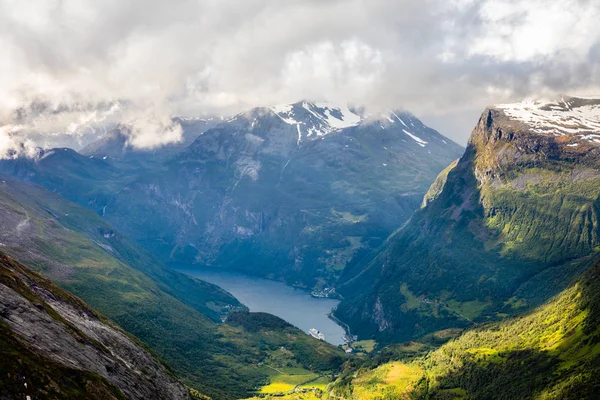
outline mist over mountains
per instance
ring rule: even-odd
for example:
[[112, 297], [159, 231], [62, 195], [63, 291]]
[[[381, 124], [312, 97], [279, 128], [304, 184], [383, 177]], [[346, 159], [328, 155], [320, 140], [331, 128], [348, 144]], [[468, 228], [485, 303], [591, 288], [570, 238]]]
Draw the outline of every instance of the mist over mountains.
[[593, 400], [600, 394], [600, 40], [600, 3], [592, 0], [470, 0], [184, 1], [0, 0], [0, 400], [125, 399], [261, 400]]
[[[182, 142], [150, 150], [132, 146], [130, 126], [121, 123], [79, 152], [68, 148], [39, 149], [32, 155], [14, 154], [0, 162], [3, 175], [1, 218], [6, 228], [0, 240], [3, 250], [77, 295], [137, 337], [171, 365], [197, 398], [248, 398], [257, 392], [287, 388], [276, 393], [294, 400], [296, 389], [308, 396], [330, 396], [357, 400], [387, 393], [398, 398], [428, 394], [441, 399], [451, 393], [488, 397], [496, 378], [489, 378], [491, 387], [473, 383], [486, 374], [481, 370], [492, 356], [496, 375], [523, 385], [511, 353], [522, 350], [524, 364], [546, 363], [544, 369], [529, 368], [541, 391], [555, 385], [556, 398], [587, 395], [595, 383], [585, 372], [597, 359], [597, 326], [593, 315], [596, 301], [593, 292], [600, 223], [597, 219], [600, 101], [566, 96], [553, 101], [504, 104], [484, 109], [465, 150], [404, 110], [377, 112], [331, 103], [303, 101], [291, 104], [252, 109], [228, 118], [177, 119], [183, 128]], [[249, 313], [243, 304], [222, 289], [171, 270], [166, 266], [202, 269], [208, 267], [268, 278], [342, 301], [333, 314], [346, 330], [346, 352], [313, 338], [270, 314]], [[517, 341], [487, 332], [500, 328], [520, 337], [527, 324], [535, 324], [535, 338]], [[116, 392], [109, 370], [97, 387]], [[278, 379], [326, 383], [279, 386]], [[12, 348], [20, 330], [5, 331]], [[446, 359], [446, 349], [456, 349], [459, 358]], [[28, 367], [31, 374], [47, 380], [45, 372]], [[547, 370], [564, 371], [548, 380]], [[35, 357], [47, 357], [42, 345]], [[556, 354], [535, 353], [553, 347]], [[380, 383], [364, 387], [366, 378]], [[37, 346], [27, 339], [18, 346]], [[559, 313], [560, 307], [568, 307], [573, 313]], [[446, 370], [431, 369], [438, 361]], [[530, 398], [540, 391], [526, 389]]]

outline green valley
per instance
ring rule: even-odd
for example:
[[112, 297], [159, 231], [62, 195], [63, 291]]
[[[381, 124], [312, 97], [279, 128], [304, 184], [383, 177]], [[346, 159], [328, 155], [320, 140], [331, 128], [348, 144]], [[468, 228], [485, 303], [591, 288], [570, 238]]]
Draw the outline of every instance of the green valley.
[[[20, 261], [28, 264], [63, 287], [77, 295], [149, 346], [157, 355], [169, 363], [186, 384], [215, 399], [242, 397], [262, 386], [268, 381], [268, 374], [253, 364], [269, 362], [270, 352], [288, 344], [291, 337], [295, 338], [288, 357], [291, 364], [317, 371], [336, 370], [343, 360], [344, 352], [312, 338], [274, 316], [270, 319], [248, 316], [248, 329], [241, 323], [231, 325], [241, 317], [233, 318], [228, 324], [221, 324], [221, 317], [246, 309], [236, 299], [218, 287], [167, 269], [137, 246], [129, 241], [93, 212], [66, 201], [56, 195], [36, 186], [5, 179], [0, 185], [0, 219], [5, 229], [0, 235], [3, 250]], [[220, 380], [210, 379], [216, 374]]]
[[345, 364], [345, 371], [322, 391], [299, 392], [276, 398], [290, 400], [309, 399], [382, 400], [413, 399], [452, 400], [465, 399], [593, 399], [600, 388], [598, 377], [600, 362], [600, 262], [596, 262], [577, 281], [551, 300], [524, 315], [507, 319], [501, 322], [486, 323], [467, 329], [441, 346], [425, 336], [420, 343], [390, 345], [369, 359], [354, 359]]
[[[462, 157], [441, 169], [440, 160], [448, 155], [439, 136], [405, 113], [374, 138], [372, 120], [318, 140], [303, 134], [295, 120], [308, 105], [301, 102], [281, 110], [254, 110], [210, 129], [185, 148], [172, 148], [152, 159], [127, 153], [108, 161], [64, 150], [36, 160], [3, 160], [1, 169], [22, 180], [34, 180], [92, 209], [74, 204], [38, 186], [6, 178], [0, 185], [1, 249], [83, 299], [142, 342], [171, 367], [196, 399], [254, 398], [368, 400], [401, 399], [532, 399], [593, 398], [599, 357], [598, 309], [600, 228], [600, 149], [588, 136], [559, 135], [535, 129], [510, 113], [514, 105], [485, 109]], [[318, 340], [274, 315], [251, 311], [221, 288], [166, 268], [155, 256], [167, 261], [180, 260], [183, 266], [205, 264], [277, 280], [342, 300], [334, 314], [360, 340], [337, 347]], [[372, 168], [382, 149], [388, 151], [400, 125], [408, 123], [430, 141], [438, 153], [424, 165], [414, 162], [410, 155], [387, 159], [396, 163], [392, 172]], [[82, 166], [66, 179], [59, 179], [54, 164]], [[597, 104], [571, 97], [561, 112]], [[412, 157], [431, 143], [415, 140], [410, 132]], [[112, 227], [108, 221], [115, 221], [126, 233]], [[416, 170], [402, 165], [408, 159]], [[422, 184], [433, 181], [426, 193]]]
[[0, 400], [600, 400], [600, 0], [218, 0], [0, 0]]

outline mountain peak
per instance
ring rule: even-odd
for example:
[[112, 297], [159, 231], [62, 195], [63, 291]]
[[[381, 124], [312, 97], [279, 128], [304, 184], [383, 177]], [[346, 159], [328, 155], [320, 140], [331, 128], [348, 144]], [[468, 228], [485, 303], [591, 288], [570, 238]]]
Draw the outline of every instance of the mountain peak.
[[346, 105], [324, 102], [314, 102], [303, 101], [292, 104], [282, 105], [276, 105], [269, 108], [274, 114], [286, 123], [292, 125], [307, 125], [307, 136], [323, 136], [337, 130], [358, 125], [362, 120], [361, 116], [357, 114]]
[[245, 129], [251, 134], [264, 139], [265, 132], [271, 132], [272, 127], [279, 140], [285, 136], [293, 135], [297, 146], [317, 140], [331, 134], [339, 134], [357, 129], [375, 135], [380, 132], [398, 135], [410, 147], [424, 148], [430, 152], [432, 141], [444, 146], [452, 142], [426, 126], [414, 115], [401, 109], [381, 109], [375, 110], [362, 106], [351, 106], [343, 103], [321, 102], [302, 101], [289, 104], [280, 104], [267, 107], [258, 107], [236, 115], [222, 124], [231, 124], [239, 129]]
[[569, 136], [573, 139], [594, 144], [600, 144], [600, 98], [584, 98], [563, 96], [559, 99], [553, 100], [527, 100], [519, 103], [501, 104], [491, 107], [500, 111], [510, 120], [520, 123], [531, 133], [553, 136]]

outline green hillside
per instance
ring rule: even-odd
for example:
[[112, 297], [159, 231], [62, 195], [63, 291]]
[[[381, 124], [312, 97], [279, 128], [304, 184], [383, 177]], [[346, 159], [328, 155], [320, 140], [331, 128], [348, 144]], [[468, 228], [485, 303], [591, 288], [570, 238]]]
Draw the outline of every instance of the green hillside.
[[399, 361], [380, 362], [375, 368], [367, 366], [346, 372], [335, 384], [334, 398], [369, 400], [374, 399], [556, 399], [594, 399], [600, 389], [600, 263], [597, 262], [574, 284], [547, 303], [527, 314], [500, 322], [486, 324], [467, 330], [457, 338], [422, 356], [414, 358], [402, 357], [401, 346], [394, 346], [384, 354]]
[[449, 327], [465, 327], [473, 322], [499, 318], [525, 311], [542, 303], [569, 285], [589, 264], [600, 245], [600, 165], [594, 151], [568, 146], [554, 137], [529, 132], [515, 125], [498, 111], [492, 109], [485, 112], [473, 133], [464, 155], [456, 164], [442, 173], [426, 197], [424, 208], [416, 212], [408, 223], [390, 237], [377, 257], [347, 273], [339, 291], [350, 299], [341, 304], [336, 315], [351, 325], [360, 336], [375, 336], [381, 341], [401, 341]]
[[[227, 335], [236, 333], [220, 325], [220, 318], [232, 311], [245, 309], [236, 299], [218, 287], [166, 269], [138, 247], [130, 242], [93, 212], [64, 200], [59, 196], [38, 187], [5, 179], [0, 184], [0, 220], [4, 228], [0, 235], [1, 249], [18, 260], [27, 264], [78, 296], [144, 342], [157, 354], [171, 365], [185, 383], [216, 399], [243, 397], [268, 382], [268, 374], [252, 364], [268, 360], [271, 349], [288, 345], [287, 335], [265, 335], [251, 332], [235, 340]], [[290, 354], [290, 362], [311, 369], [335, 369], [342, 362], [343, 352], [332, 346], [321, 343], [295, 328], [287, 327], [288, 334], [297, 336], [296, 341], [304, 347]]]
[[355, 358], [346, 364], [345, 370], [332, 384], [325, 386], [324, 390], [290, 394], [271, 398], [290, 400], [315, 399], [330, 400], [398, 400], [523, 399], [565, 400], [570, 399], [595, 399], [600, 388], [600, 262], [596, 262], [577, 281], [554, 298], [526, 314], [499, 322], [481, 324], [466, 330], [441, 346], [435, 343], [457, 334], [450, 332], [441, 332], [421, 338], [420, 342], [413, 342], [388, 346], [369, 359]]

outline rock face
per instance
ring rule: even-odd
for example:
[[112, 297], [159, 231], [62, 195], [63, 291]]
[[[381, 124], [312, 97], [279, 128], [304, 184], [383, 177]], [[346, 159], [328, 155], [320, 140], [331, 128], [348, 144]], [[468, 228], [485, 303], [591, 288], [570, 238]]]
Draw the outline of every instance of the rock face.
[[[353, 299], [340, 304], [337, 315], [365, 335], [375, 334], [383, 340], [394, 338], [403, 340], [439, 329], [464, 326], [471, 322], [496, 318], [498, 314], [514, 314], [540, 304], [565, 287], [584, 270], [600, 242], [600, 142], [599, 138], [600, 100], [564, 98], [560, 101], [547, 103], [524, 103], [491, 107], [485, 110], [472, 134], [467, 149], [459, 161], [441, 174], [424, 201], [424, 205], [405, 226], [393, 235], [379, 255], [347, 276], [340, 290], [344, 294], [353, 294]], [[386, 315], [389, 328], [382, 330], [380, 318], [373, 315]]]
[[[237, 365], [226, 365], [217, 357], [230, 352], [230, 346], [217, 341], [217, 329], [223, 315], [232, 310], [245, 308], [233, 296], [216, 286], [192, 278], [167, 268], [93, 212], [70, 202], [36, 185], [27, 184], [3, 177], [0, 181], [0, 250], [37, 271], [61, 287], [80, 297], [89, 305], [108, 317], [126, 331], [141, 340], [170, 365], [181, 376], [194, 376], [186, 383], [214, 399], [227, 399], [233, 397], [232, 393], [245, 393], [245, 383], [228, 379], [232, 370], [240, 371]], [[217, 381], [212, 378], [217, 372], [224, 377]]]
[[168, 373], [164, 366], [132, 339], [108, 320], [91, 309], [80, 300], [5, 255], [0, 253], [0, 373], [0, 398], [7, 399], [27, 398], [62, 399], [189, 399], [189, 393], [185, 387]]

